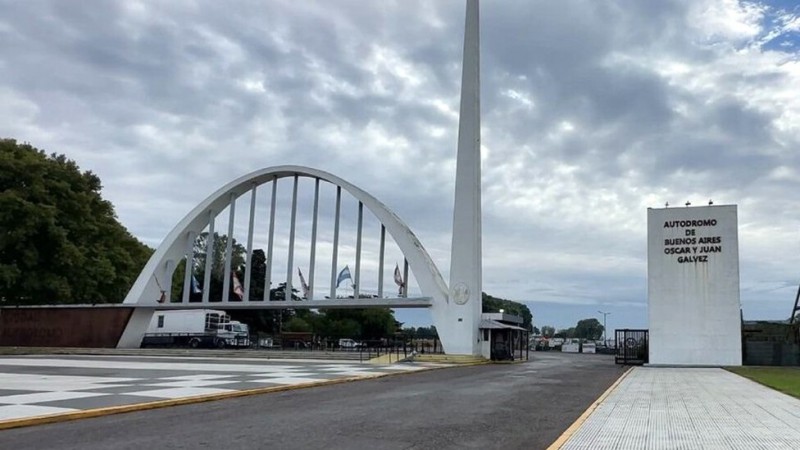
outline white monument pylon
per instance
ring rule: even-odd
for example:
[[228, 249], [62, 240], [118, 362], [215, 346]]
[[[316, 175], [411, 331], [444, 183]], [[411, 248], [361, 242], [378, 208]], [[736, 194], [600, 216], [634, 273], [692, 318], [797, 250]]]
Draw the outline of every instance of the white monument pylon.
[[441, 341], [449, 343], [448, 353], [479, 355], [481, 351], [479, 328], [482, 309], [482, 262], [481, 207], [480, 102], [480, 50], [479, 27], [479, 0], [467, 0], [463, 57], [457, 160], [450, 271], [449, 298], [445, 307], [438, 305], [432, 309]]

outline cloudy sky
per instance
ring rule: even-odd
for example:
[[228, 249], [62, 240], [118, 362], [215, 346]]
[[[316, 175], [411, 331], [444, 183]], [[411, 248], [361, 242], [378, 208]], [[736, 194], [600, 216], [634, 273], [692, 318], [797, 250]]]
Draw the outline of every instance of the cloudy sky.
[[[738, 204], [742, 302], [746, 319], [787, 319], [800, 279], [800, 90], [800, 8], [794, 0], [743, 2], [732, 0], [657, 1], [516, 1], [485, 1], [481, 4], [484, 290], [496, 296], [528, 302], [538, 323], [564, 327], [607, 310], [609, 328], [646, 326], [646, 208], [693, 203]], [[464, 6], [462, 0], [188, 1], [0, 1], [0, 134], [71, 158], [101, 176], [104, 196], [113, 202], [122, 224], [153, 248], [191, 208], [222, 185], [255, 169], [284, 164], [306, 165], [336, 174], [377, 196], [410, 225], [448, 279]], [[424, 311], [397, 314], [414, 325], [430, 323]]]

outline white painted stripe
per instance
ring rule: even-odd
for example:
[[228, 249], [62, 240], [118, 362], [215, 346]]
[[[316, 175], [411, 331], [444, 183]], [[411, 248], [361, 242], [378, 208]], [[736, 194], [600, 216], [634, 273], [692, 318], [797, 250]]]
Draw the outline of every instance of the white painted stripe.
[[109, 395], [104, 393], [78, 392], [70, 392], [57, 391], [53, 392], [40, 392], [28, 394], [21, 394], [4, 396], [0, 396], [0, 404], [19, 404], [41, 403], [55, 401], [84, 398], [95, 397]]
[[281, 371], [273, 371], [269, 372], [265, 372], [256, 374], [248, 375], [246, 376], [261, 377], [304, 377], [314, 375], [314, 373], [310, 372], [303, 372]]
[[244, 373], [255, 372], [262, 372], [276, 370], [290, 370], [299, 366], [288, 366], [236, 364], [190, 363], [176, 363], [120, 361], [79, 360], [67, 359], [34, 359], [9, 358], [0, 360], [0, 366], [47, 367], [62, 367], [85, 368], [112, 369], [159, 370], [177, 371], [212, 372]]
[[0, 405], [0, 420], [15, 419], [23, 417], [29, 417], [52, 414], [78, 411], [78, 409], [46, 406], [30, 405]]
[[254, 382], [287, 385], [296, 385], [321, 381], [325, 381], [325, 379], [312, 378], [292, 377], [278, 377], [274, 378], [270, 377], [272, 378], [256, 379], [250, 381]]
[[129, 395], [151, 397], [175, 399], [179, 398], [229, 392], [234, 392], [236, 390], [216, 388], [204, 388], [181, 387], [177, 388], [152, 390], [146, 390], [126, 393], [123, 395]]
[[132, 381], [139, 380], [139, 378], [123, 377], [84, 376], [62, 375], [36, 374], [5, 373], [0, 373], [0, 388], [2, 388], [6, 382], [20, 380], [25, 380], [30, 383], [41, 382], [46, 382], [49, 380], [56, 380], [67, 383], [124, 383]]
[[185, 375], [166, 377], [161, 377], [160, 380], [174, 380], [178, 381], [183, 380], [217, 380], [235, 377], [238, 375], [205, 374], [197, 374], [195, 375]]
[[220, 386], [228, 384], [240, 383], [236, 380], [185, 380], [179, 381], [171, 381], [151, 383], [146, 383], [147, 386], [170, 387], [199, 387]]
[[[202, 356], [190, 356], [176, 355], [172, 356], [152, 355], [110, 355], [91, 355], [91, 357], [79, 356], [71, 359], [95, 360], [108, 359], [123, 359], [142, 360], [140, 359], [199, 360], [228, 361], [235, 362], [260, 362], [266, 367], [278, 367], [287, 363], [302, 363], [302, 366], [320, 366], [325, 365], [334, 366], [365, 365], [368, 363], [351, 360], [321, 359], [302, 359], [288, 358], [270, 359], [254, 357], [253, 358], [243, 357], [221, 357], [216, 355]], [[45, 359], [60, 358], [62, 355], [45, 355], [29, 356], [17, 355], [16, 358]], [[0, 362], [6, 357], [0, 356]]]

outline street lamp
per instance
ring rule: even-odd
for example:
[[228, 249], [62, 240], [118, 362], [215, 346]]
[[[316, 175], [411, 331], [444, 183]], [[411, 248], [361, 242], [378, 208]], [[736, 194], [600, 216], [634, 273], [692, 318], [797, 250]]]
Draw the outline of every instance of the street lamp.
[[603, 335], [603, 342], [607, 347], [607, 338], [606, 323], [606, 319], [607, 315], [611, 314], [611, 312], [605, 312], [598, 310], [598, 314], [599, 313], [603, 315], [603, 328], [604, 326]]

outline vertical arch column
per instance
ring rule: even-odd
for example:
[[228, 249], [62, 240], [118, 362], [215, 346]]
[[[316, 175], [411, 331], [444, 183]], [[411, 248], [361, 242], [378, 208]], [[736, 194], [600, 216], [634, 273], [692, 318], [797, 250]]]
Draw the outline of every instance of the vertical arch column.
[[208, 221], [208, 229], [209, 229], [206, 241], [206, 250], [202, 300], [203, 303], [208, 303], [210, 294], [210, 283], [214, 254], [214, 247], [215, 221], [216, 215], [213, 210], [208, 213], [209, 218]]
[[312, 300], [314, 296], [315, 276], [316, 258], [317, 230], [319, 210], [319, 195], [320, 179], [315, 177], [315, 185], [313, 209], [312, 227], [311, 236], [311, 243], [309, 273], [309, 279], [308, 283], [309, 289], [308, 300]]
[[247, 257], [247, 263], [245, 267], [244, 294], [243, 301], [250, 301], [250, 295], [253, 260], [253, 243], [256, 205], [257, 185], [253, 184], [251, 191], [251, 196], [248, 227], [247, 247], [246, 251]]
[[277, 176], [273, 176], [272, 181], [271, 202], [269, 224], [269, 229], [265, 273], [265, 284], [263, 297], [263, 301], [270, 301], [271, 281], [271, 274], [272, 270], [275, 224], [276, 196], [277, 196]]
[[231, 285], [232, 271], [232, 253], [235, 212], [236, 197], [231, 193], [229, 205], [229, 214], [228, 231], [226, 241], [225, 258], [223, 276], [223, 284], [222, 301], [227, 302], [229, 301]]

